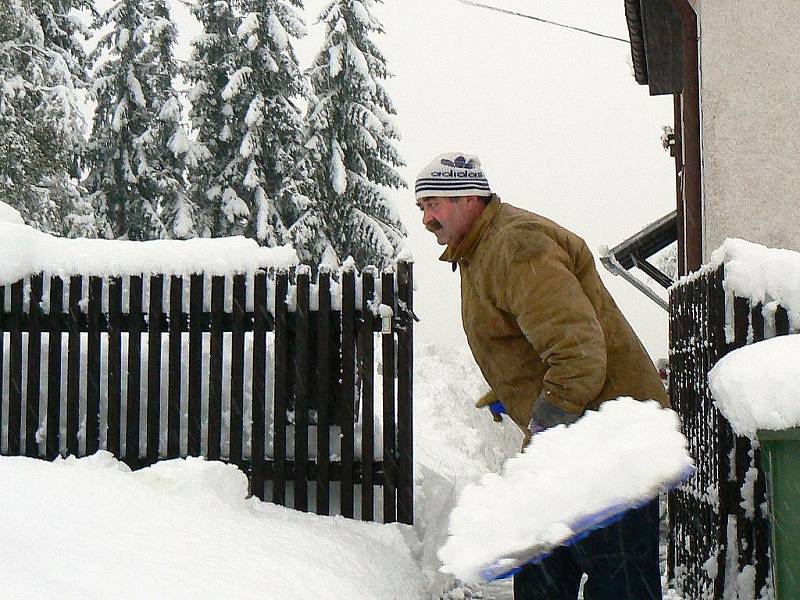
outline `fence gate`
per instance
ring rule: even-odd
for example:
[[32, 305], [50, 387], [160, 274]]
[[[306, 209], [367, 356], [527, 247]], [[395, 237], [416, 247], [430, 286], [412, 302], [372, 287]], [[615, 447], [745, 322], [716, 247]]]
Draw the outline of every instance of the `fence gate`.
[[104, 448], [135, 469], [169, 458], [203, 456], [236, 464], [248, 475], [252, 495], [301, 510], [372, 520], [413, 522], [413, 444], [412, 421], [413, 353], [413, 264], [401, 261], [394, 270], [343, 271], [337, 279], [323, 270], [312, 283], [308, 269], [240, 275], [136, 275], [117, 277], [36, 275], [0, 288], [0, 447], [1, 453], [49, 459], [65, 455], [84, 456]]
[[723, 264], [718, 269], [705, 271], [673, 288], [670, 294], [670, 383], [672, 406], [681, 416], [697, 472], [692, 479], [669, 496], [670, 536], [668, 550], [668, 577], [679, 593], [688, 599], [722, 599], [726, 587], [736, 589], [737, 578], [759, 598], [770, 580], [769, 535], [765, 481], [760, 465], [760, 450], [757, 443], [735, 435], [728, 422], [714, 407], [707, 381], [708, 373], [722, 356], [741, 346], [775, 336], [791, 333], [787, 311], [776, 303], [751, 306], [749, 301], [725, 292]]

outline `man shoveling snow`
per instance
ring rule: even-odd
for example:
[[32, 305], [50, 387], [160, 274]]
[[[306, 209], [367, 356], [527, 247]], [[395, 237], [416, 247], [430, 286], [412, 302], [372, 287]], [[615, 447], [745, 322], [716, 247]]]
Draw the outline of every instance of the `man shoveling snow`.
[[[442, 154], [420, 172], [415, 185], [416, 202], [423, 212], [423, 223], [447, 249], [440, 259], [459, 267], [461, 278], [461, 302], [463, 323], [472, 353], [492, 391], [478, 402], [478, 407], [489, 407], [497, 420], [505, 412], [526, 433], [526, 444], [531, 436], [554, 426], [575, 423], [587, 409], [596, 409], [605, 401], [627, 396], [640, 400], [654, 399], [664, 407], [670, 404], [658, 374], [647, 353], [601, 281], [592, 254], [580, 237], [543, 217], [501, 202], [492, 191], [477, 157], [461, 153]], [[643, 600], [662, 597], [658, 557], [658, 511], [655, 499], [627, 512], [620, 519], [568, 548], [557, 550], [539, 563], [525, 565], [515, 574], [514, 587], [516, 600], [575, 600], [583, 573], [589, 576], [584, 593], [586, 599]], [[607, 431], [610, 444], [619, 432]]]

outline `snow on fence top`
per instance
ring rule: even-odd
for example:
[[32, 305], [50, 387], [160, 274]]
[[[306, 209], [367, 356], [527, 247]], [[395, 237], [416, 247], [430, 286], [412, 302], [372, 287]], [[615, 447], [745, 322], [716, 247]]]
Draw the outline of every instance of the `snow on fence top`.
[[710, 263], [693, 273], [680, 279], [675, 286], [683, 284], [718, 268], [724, 264], [725, 271], [723, 283], [727, 298], [726, 338], [729, 342], [733, 340], [733, 297], [741, 297], [749, 300], [752, 307], [761, 303], [767, 312], [774, 311], [777, 306], [782, 306], [787, 312], [791, 329], [800, 329], [800, 252], [784, 249], [771, 248], [741, 239], [733, 238], [727, 240], [712, 254]]
[[717, 407], [730, 422], [736, 434], [753, 437], [758, 429], [778, 430], [800, 426], [800, 338], [799, 334], [777, 337], [745, 346], [724, 356], [709, 373], [709, 384]]
[[263, 268], [286, 269], [297, 266], [299, 261], [295, 250], [289, 246], [270, 248], [261, 247], [253, 240], [240, 236], [225, 238], [202, 238], [186, 240], [157, 240], [145, 242], [118, 240], [58, 238], [41, 232], [29, 226], [2, 219], [0, 214], [0, 285], [8, 285], [36, 273], [45, 272], [61, 275], [116, 276], [145, 274], [186, 275], [197, 273], [212, 275], [228, 275], [254, 272]]

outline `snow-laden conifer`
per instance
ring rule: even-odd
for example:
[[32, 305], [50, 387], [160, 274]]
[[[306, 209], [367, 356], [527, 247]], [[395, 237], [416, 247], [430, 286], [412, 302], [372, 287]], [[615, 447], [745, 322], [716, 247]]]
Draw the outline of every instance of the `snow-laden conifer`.
[[85, 129], [78, 92], [86, 78], [85, 56], [81, 44], [85, 32], [73, 9], [87, 9], [89, 4], [84, 0], [12, 0], [0, 4], [0, 194], [7, 203], [18, 209], [27, 223], [42, 230], [59, 235], [95, 235], [94, 215], [79, 185], [79, 160]]
[[388, 94], [380, 82], [390, 76], [385, 59], [371, 38], [384, 30], [371, 11], [379, 0], [333, 0], [321, 11], [320, 20], [326, 27], [325, 41], [313, 64], [311, 78], [314, 93], [308, 109], [307, 123], [308, 135], [306, 163], [314, 178], [308, 209], [292, 227], [292, 238], [304, 259], [317, 262], [329, 243], [340, 258], [352, 255], [358, 265], [374, 264], [383, 265], [393, 258], [406, 232], [385, 189], [405, 187], [405, 183], [395, 169], [403, 163], [393, 143], [400, 137], [392, 120], [396, 110]]
[[298, 103], [308, 93], [291, 42], [304, 34], [304, 25], [296, 10], [302, 6], [299, 0], [241, 0], [234, 7], [226, 2], [201, 0], [193, 10], [206, 30], [195, 42], [189, 73], [194, 86], [191, 96], [193, 125], [197, 131], [198, 141], [208, 152], [193, 173], [194, 198], [207, 220], [207, 233], [214, 235], [244, 234], [266, 245], [284, 244], [288, 239], [287, 226], [299, 214], [298, 167], [303, 125]]
[[109, 237], [139, 240], [169, 237], [187, 237], [193, 233], [192, 211], [184, 192], [183, 160], [188, 146], [186, 133], [180, 122], [181, 105], [172, 85], [178, 69], [171, 51], [175, 41], [175, 31], [164, 0], [119, 0], [97, 19], [96, 27], [107, 29], [93, 55], [95, 62], [93, 90], [97, 103], [92, 134], [89, 141], [86, 162], [91, 170], [87, 185], [92, 193], [98, 212], [107, 218]]

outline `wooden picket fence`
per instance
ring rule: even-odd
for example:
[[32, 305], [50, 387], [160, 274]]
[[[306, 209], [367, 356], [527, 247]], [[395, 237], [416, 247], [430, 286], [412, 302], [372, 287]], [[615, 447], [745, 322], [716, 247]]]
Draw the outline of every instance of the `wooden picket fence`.
[[66, 279], [44, 272], [0, 288], [0, 449], [4, 455], [36, 457], [83, 456], [105, 449], [135, 469], [169, 458], [198, 456], [235, 463], [249, 476], [251, 494], [304, 511], [409, 523], [413, 522], [413, 264], [400, 261], [394, 270], [343, 271], [339, 282], [323, 270], [313, 282], [307, 268], [228, 276], [193, 275], [73, 276]]

